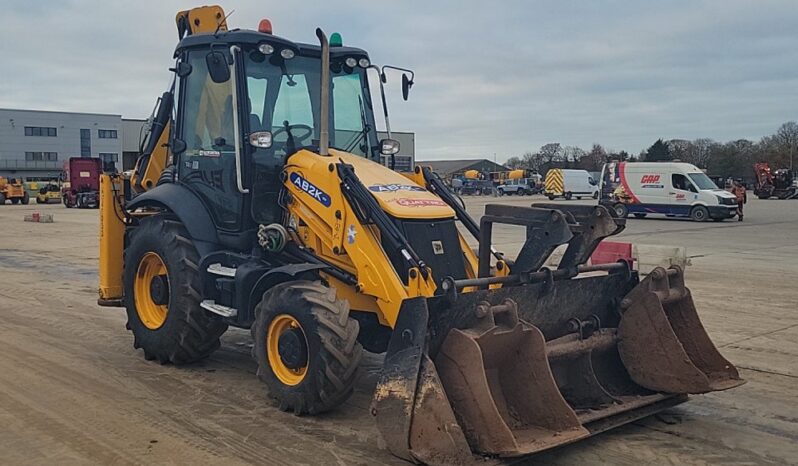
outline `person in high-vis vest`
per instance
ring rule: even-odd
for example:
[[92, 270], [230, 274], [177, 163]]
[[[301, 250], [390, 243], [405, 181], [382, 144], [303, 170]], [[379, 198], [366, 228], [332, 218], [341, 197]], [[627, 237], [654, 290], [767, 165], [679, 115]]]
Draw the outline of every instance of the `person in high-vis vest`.
[[746, 189], [740, 180], [735, 180], [730, 191], [736, 196], [737, 204], [737, 211], [738, 221], [743, 221], [743, 205], [747, 202], [747, 198]]

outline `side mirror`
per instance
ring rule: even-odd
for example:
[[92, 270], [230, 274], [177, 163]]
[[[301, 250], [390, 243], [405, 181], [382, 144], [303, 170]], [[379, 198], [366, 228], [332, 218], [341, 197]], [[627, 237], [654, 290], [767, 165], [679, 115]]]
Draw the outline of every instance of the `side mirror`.
[[180, 154], [184, 152], [187, 148], [187, 144], [183, 140], [175, 138], [171, 141], [170, 145], [170, 149], [173, 154]]
[[402, 90], [403, 100], [407, 101], [408, 100], [409, 92], [414, 83], [411, 79], [409, 79], [407, 75], [403, 73], [402, 76]]
[[206, 56], [206, 62], [209, 74], [214, 83], [222, 83], [226, 82], [231, 78], [230, 69], [225, 56], [221, 51], [211, 51]]
[[382, 139], [380, 142], [380, 150], [382, 155], [396, 155], [399, 151], [400, 145], [398, 141], [391, 139]]
[[254, 132], [249, 135], [249, 142], [251, 146], [258, 148], [262, 148], [267, 149], [272, 146], [272, 133], [268, 131], [257, 131], [259, 132]]

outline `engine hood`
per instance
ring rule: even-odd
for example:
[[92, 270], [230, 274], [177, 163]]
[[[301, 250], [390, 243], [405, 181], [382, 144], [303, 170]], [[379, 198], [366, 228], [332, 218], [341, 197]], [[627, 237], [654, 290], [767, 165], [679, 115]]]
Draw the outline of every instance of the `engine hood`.
[[712, 190], [707, 190], [720, 197], [725, 198], [735, 198], [737, 197], [733, 194], [727, 191], [719, 189], [710, 189]]
[[382, 165], [367, 159], [346, 152], [330, 149], [330, 155], [336, 159], [353, 166], [355, 173], [363, 184], [377, 200], [384, 211], [395, 218], [412, 219], [434, 219], [451, 218], [455, 216], [455, 212], [441, 199], [406, 177]]

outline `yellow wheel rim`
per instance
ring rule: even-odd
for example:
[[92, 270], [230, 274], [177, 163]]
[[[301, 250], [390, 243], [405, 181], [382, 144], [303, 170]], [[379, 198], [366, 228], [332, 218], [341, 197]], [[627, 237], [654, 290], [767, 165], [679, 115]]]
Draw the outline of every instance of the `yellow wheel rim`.
[[152, 280], [156, 277], [167, 274], [167, 269], [163, 261], [159, 255], [153, 252], [148, 252], [141, 258], [134, 281], [134, 300], [138, 316], [142, 323], [151, 330], [155, 330], [161, 327], [165, 321], [168, 313], [168, 306], [164, 304], [157, 304], [152, 297], [150, 289]]
[[[266, 340], [266, 344], [267, 354], [270, 366], [278, 379], [285, 385], [294, 386], [299, 384], [304, 378], [307, 371], [307, 363], [302, 367], [294, 369], [287, 367], [280, 356], [278, 345], [280, 336], [285, 332], [291, 329], [297, 329], [301, 330], [304, 336], [304, 331], [298, 321], [292, 316], [285, 314], [280, 314], [272, 320], [267, 331]], [[307, 346], [307, 339], [305, 343]]]

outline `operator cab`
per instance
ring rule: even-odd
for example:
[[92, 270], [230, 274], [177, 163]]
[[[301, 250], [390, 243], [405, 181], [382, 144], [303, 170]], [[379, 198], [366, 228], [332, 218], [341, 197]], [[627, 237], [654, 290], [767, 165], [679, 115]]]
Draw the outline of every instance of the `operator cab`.
[[[320, 86], [321, 50], [319, 46], [292, 42], [271, 34], [246, 30], [233, 30], [207, 34], [189, 35], [181, 40], [175, 52], [177, 81], [175, 96], [177, 111], [172, 145], [178, 181], [197, 194], [209, 210], [218, 229], [234, 233], [253, 229], [257, 223], [279, 222], [278, 196], [282, 186], [280, 175], [288, 156], [304, 148], [318, 153], [321, 127], [320, 110]], [[330, 53], [330, 74], [329, 139], [331, 147], [376, 161], [380, 160], [380, 142], [377, 137], [372, 101], [367, 76], [370, 61], [366, 52], [357, 48], [333, 46]], [[239, 218], [248, 210], [252, 218]]]

